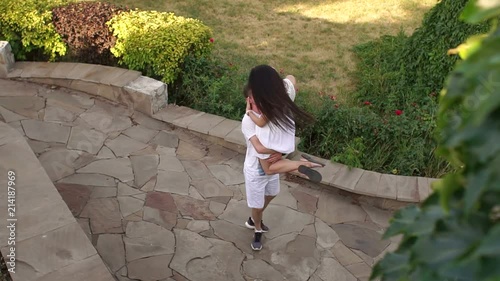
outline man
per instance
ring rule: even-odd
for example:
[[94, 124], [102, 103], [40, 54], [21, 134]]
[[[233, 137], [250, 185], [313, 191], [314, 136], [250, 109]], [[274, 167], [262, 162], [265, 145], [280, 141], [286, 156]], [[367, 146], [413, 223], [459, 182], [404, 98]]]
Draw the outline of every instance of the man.
[[[262, 217], [264, 211], [268, 205], [280, 191], [280, 185], [279, 174], [267, 175], [263, 172], [259, 162], [259, 154], [253, 145], [260, 145], [255, 134], [256, 125], [246, 113], [242, 120], [241, 126], [247, 145], [246, 155], [244, 163], [245, 187], [248, 207], [252, 209], [251, 216], [245, 224], [248, 228], [253, 228], [255, 231], [253, 240], [251, 246], [253, 250], [262, 250], [262, 245], [261, 240], [263, 232], [266, 232], [270, 229], [262, 223]], [[282, 158], [281, 154], [261, 147], [261, 153], [272, 154], [268, 161], [273, 162]]]

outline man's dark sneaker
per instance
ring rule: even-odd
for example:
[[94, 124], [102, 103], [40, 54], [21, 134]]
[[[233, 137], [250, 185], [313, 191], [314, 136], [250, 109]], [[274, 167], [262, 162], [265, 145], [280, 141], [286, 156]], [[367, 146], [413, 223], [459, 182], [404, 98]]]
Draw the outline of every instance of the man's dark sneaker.
[[[245, 221], [245, 226], [250, 229], [255, 229], [255, 225], [252, 218], [250, 216], [246, 222]], [[261, 222], [261, 228], [263, 232], [268, 232], [269, 230], [269, 229], [265, 224], [264, 226], [262, 219]]]
[[253, 241], [251, 243], [251, 247], [252, 249], [257, 251], [262, 249], [262, 245], [261, 240], [263, 233], [261, 232], [255, 232], [254, 235]]

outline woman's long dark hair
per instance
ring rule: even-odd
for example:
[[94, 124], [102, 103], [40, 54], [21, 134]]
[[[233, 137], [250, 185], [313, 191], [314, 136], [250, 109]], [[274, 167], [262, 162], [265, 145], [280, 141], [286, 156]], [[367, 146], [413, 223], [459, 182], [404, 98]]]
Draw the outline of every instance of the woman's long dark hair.
[[267, 65], [260, 65], [253, 68], [250, 73], [247, 86], [251, 89], [253, 98], [256, 104], [264, 116], [274, 125], [281, 129], [295, 129], [294, 121], [298, 126], [304, 126], [313, 122], [314, 118], [309, 114], [301, 109], [292, 101], [287, 93], [283, 80], [275, 69]]

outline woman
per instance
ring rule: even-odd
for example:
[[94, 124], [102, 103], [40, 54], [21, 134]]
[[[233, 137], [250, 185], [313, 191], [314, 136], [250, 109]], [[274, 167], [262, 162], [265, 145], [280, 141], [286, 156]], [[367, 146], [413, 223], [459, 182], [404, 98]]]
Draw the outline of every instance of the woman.
[[[321, 182], [321, 175], [317, 171], [310, 169], [315, 167], [324, 166], [323, 164], [309, 163], [305, 163], [298, 161], [291, 161], [287, 159], [280, 159], [276, 161], [267, 161], [271, 155], [264, 152], [271, 150], [283, 154], [288, 154], [295, 151], [295, 126], [287, 128], [279, 128], [270, 122], [264, 114], [263, 114], [255, 103], [250, 87], [246, 85], [244, 91], [247, 103], [247, 109], [246, 113], [257, 126], [255, 134], [258, 140], [252, 143], [257, 152], [260, 153], [259, 157], [260, 164], [264, 173], [270, 175], [278, 173], [283, 173], [293, 171], [297, 171], [305, 175], [313, 182]], [[289, 74], [283, 81], [286, 86], [286, 91], [292, 102], [295, 97], [295, 78]], [[301, 161], [311, 161], [312, 159], [304, 155], [303, 156], [307, 158], [302, 158]], [[294, 123], [293, 120], [289, 120]]]

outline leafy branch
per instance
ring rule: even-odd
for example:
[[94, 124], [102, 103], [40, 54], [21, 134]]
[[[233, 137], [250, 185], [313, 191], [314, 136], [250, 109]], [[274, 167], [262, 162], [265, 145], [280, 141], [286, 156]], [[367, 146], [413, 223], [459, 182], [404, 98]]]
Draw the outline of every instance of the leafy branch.
[[420, 206], [407, 207], [396, 213], [391, 224], [384, 237], [388, 237], [401, 234], [404, 238], [395, 253], [389, 253], [374, 267], [371, 278], [381, 277], [382, 280], [413, 280], [500, 281], [500, 108], [500, 28], [497, 23], [500, 12], [500, 0], [470, 0], [460, 17], [471, 24], [491, 20], [494, 26], [488, 35], [472, 37], [465, 43], [454, 50], [464, 60], [458, 64], [447, 80], [446, 88], [441, 92], [438, 119], [438, 153], [445, 157], [460, 170], [456, 173], [448, 175], [433, 185], [434, 193]]

